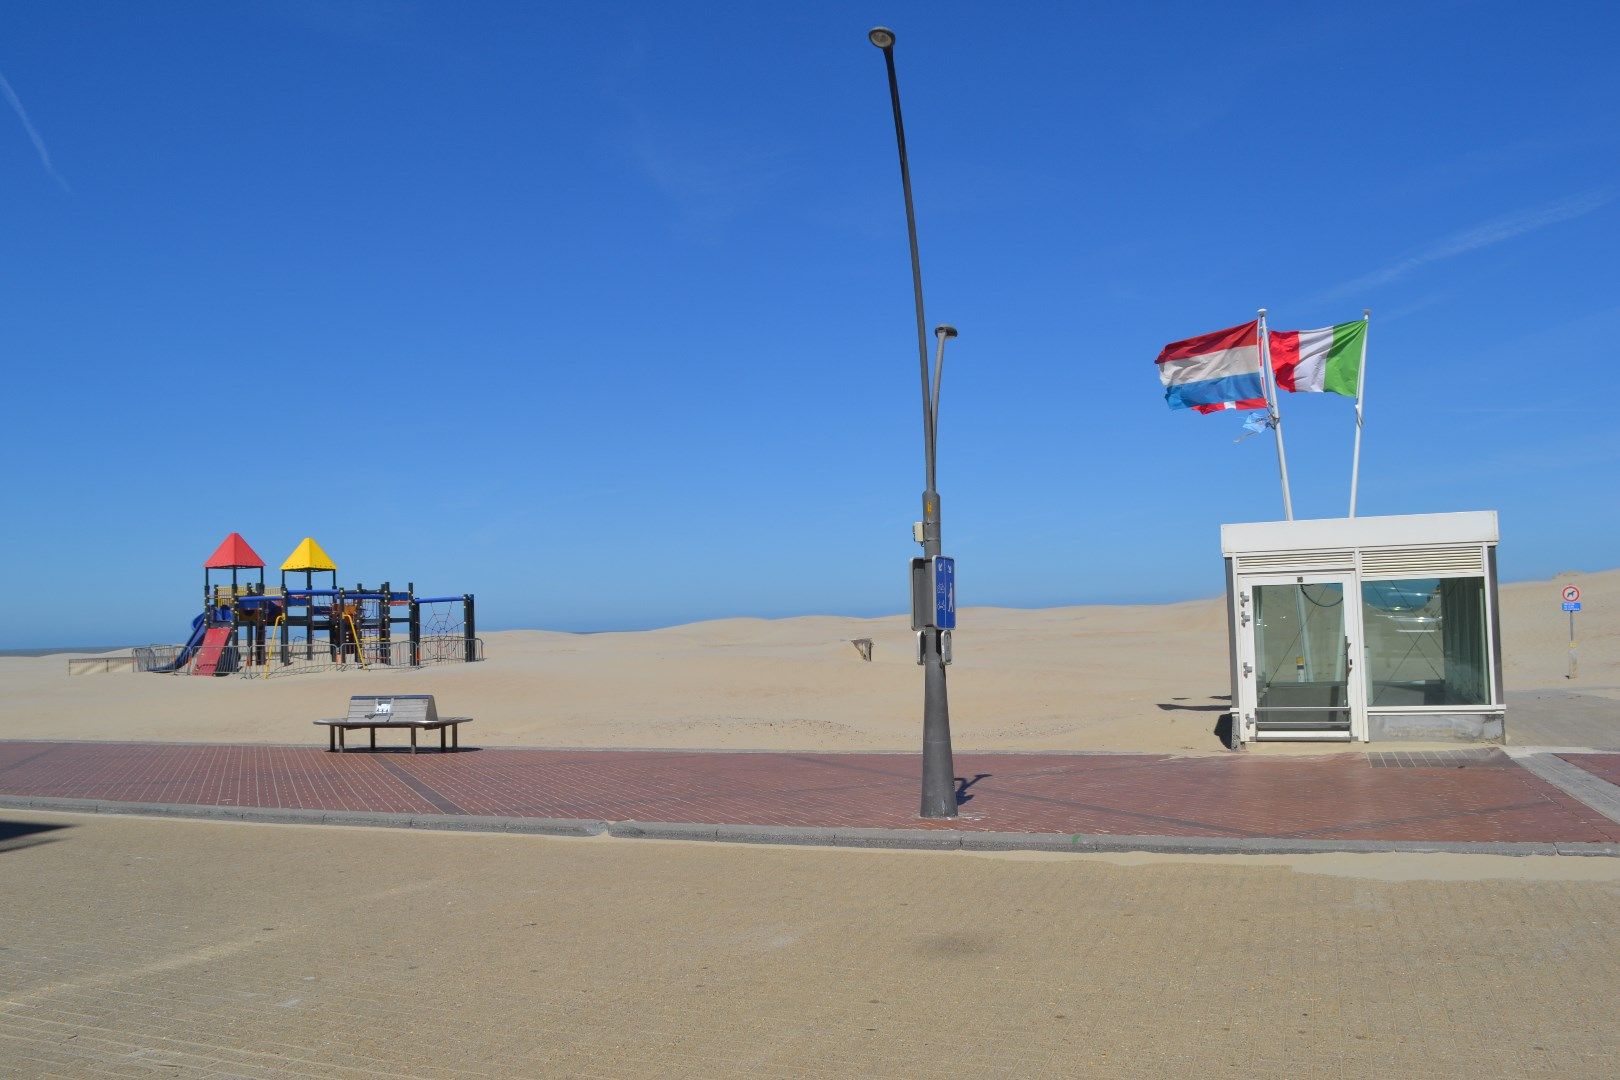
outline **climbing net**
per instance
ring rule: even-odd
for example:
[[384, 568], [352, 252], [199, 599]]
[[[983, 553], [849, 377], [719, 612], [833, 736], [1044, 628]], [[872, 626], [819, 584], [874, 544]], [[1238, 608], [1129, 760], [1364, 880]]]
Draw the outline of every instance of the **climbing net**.
[[420, 631], [421, 635], [420, 662], [424, 664], [466, 660], [467, 646], [464, 603], [459, 600], [421, 604]]

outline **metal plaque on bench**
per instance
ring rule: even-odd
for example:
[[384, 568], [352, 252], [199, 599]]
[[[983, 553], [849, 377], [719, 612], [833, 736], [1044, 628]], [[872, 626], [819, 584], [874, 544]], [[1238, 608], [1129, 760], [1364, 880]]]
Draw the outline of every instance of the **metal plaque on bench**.
[[350, 698], [347, 721], [356, 724], [435, 724], [439, 721], [434, 694], [409, 694], [405, 695], [355, 695]]

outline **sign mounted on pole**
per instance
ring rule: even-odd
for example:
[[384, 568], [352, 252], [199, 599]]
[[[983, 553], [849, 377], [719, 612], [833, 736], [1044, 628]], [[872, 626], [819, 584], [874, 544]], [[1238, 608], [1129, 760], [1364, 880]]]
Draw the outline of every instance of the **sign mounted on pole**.
[[918, 631], [928, 628], [950, 630], [956, 627], [955, 573], [954, 558], [942, 556], [911, 559], [911, 573], [912, 629]]
[[930, 560], [933, 564], [934, 602], [935, 614], [934, 625], [943, 630], [955, 629], [956, 623], [956, 605], [954, 557], [935, 556]]
[[1575, 619], [1573, 615], [1581, 610], [1581, 591], [1578, 586], [1571, 584], [1563, 588], [1561, 595], [1563, 600], [1562, 608], [1568, 615], [1569, 630], [1568, 635], [1569, 660], [1566, 678], [1575, 679], [1578, 674], [1578, 660], [1576, 650]]

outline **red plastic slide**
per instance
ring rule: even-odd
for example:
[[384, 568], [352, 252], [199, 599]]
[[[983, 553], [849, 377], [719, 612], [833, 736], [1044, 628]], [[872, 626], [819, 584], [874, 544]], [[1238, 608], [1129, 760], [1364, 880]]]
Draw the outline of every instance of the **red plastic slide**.
[[198, 650], [191, 674], [212, 676], [217, 674], [224, 648], [229, 644], [233, 628], [226, 626], [216, 626], [208, 629]]

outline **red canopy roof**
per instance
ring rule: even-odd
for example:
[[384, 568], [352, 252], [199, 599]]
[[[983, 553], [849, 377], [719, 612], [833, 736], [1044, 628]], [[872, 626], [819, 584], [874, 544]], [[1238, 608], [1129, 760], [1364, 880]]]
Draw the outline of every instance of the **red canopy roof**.
[[264, 562], [238, 532], [232, 532], [221, 543], [204, 565], [208, 569], [264, 568]]

